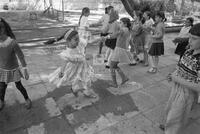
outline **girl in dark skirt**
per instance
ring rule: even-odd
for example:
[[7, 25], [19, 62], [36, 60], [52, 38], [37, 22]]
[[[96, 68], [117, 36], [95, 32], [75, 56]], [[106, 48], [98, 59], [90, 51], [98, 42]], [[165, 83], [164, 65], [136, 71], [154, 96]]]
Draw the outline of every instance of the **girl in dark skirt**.
[[[5, 94], [8, 83], [13, 82], [15, 82], [15, 84], [17, 88], [22, 94], [26, 102], [25, 105], [27, 109], [30, 109], [31, 107], [31, 100], [30, 100], [26, 90], [22, 84], [21, 82], [21, 78], [25, 78], [27, 80], [29, 79], [29, 75], [26, 66], [27, 65], [25, 59], [24, 60], [24, 55], [15, 39], [15, 37], [9, 25], [4, 19], [0, 18], [0, 110], [2, 110], [4, 106], [4, 102]], [[21, 63], [23, 72], [24, 75], [23, 76], [19, 66], [17, 58], [17, 56]]]
[[187, 49], [189, 38], [189, 31], [193, 25], [193, 23], [194, 19], [191, 17], [187, 17], [189, 18], [186, 18], [185, 22], [185, 26], [182, 27], [180, 32], [178, 36], [179, 37], [176, 37], [173, 41], [177, 46], [175, 50], [175, 54], [180, 55], [180, 59], [179, 57], [180, 60], [182, 56]]
[[149, 51], [151, 66], [151, 68], [147, 71], [150, 73], [156, 73], [158, 69], [159, 56], [163, 55], [164, 53], [164, 44], [163, 40], [165, 29], [164, 20], [165, 22], [165, 17], [164, 12], [158, 12], [155, 16], [155, 25], [156, 23], [154, 30], [153, 28], [154, 33], [152, 37], [152, 44]]

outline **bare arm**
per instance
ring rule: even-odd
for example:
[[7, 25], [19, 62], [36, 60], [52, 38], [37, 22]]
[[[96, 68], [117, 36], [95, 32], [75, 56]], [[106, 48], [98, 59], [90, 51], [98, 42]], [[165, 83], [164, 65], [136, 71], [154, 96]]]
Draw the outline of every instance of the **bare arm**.
[[16, 54], [21, 63], [22, 67], [26, 67], [27, 65], [25, 60], [24, 55], [21, 49], [16, 41], [14, 41], [16, 40], [12, 41], [13, 45], [12, 43], [14, 51]]

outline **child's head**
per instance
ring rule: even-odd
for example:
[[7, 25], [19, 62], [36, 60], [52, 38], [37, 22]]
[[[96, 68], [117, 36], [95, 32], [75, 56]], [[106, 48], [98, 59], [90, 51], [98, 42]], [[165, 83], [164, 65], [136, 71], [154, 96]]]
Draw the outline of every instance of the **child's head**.
[[193, 26], [194, 19], [192, 17], [188, 17], [187, 19], [186, 17], [185, 24], [186, 27]]
[[68, 30], [69, 31], [65, 34], [64, 39], [65, 39], [67, 43], [67, 47], [70, 48], [76, 48], [78, 46], [79, 42], [79, 36], [77, 31], [72, 29]]
[[82, 14], [80, 15], [85, 16], [89, 16], [90, 14], [90, 9], [88, 7], [84, 7], [82, 10]]
[[119, 19], [119, 15], [117, 11], [113, 9], [111, 9], [110, 12], [109, 16], [110, 14], [110, 18], [109, 23], [111, 23]]
[[157, 12], [155, 15], [155, 22], [157, 23], [161, 22], [165, 22], [166, 21], [165, 14], [164, 12], [160, 11], [161, 12]]
[[139, 22], [143, 24], [145, 23], [145, 17], [144, 19], [143, 14], [140, 10], [136, 10], [138, 11], [135, 11], [135, 15], [134, 15], [137, 22]]
[[11, 38], [15, 39], [15, 35], [13, 33], [11, 28], [7, 22], [2, 18], [0, 18], [0, 36], [5, 35], [9, 36]]
[[120, 21], [120, 26], [123, 27], [127, 27], [130, 31], [131, 27], [131, 23], [129, 18], [123, 17], [125, 18], [121, 18]]
[[88, 17], [90, 14], [90, 9], [88, 7], [84, 7], [82, 10], [81, 16], [80, 16], [78, 24], [80, 25], [80, 23], [82, 16], [84, 16]]
[[151, 12], [149, 11], [145, 11], [143, 15], [143, 17], [146, 19], [144, 20], [149, 20], [151, 17]]
[[200, 27], [200, 23], [196, 24], [190, 29], [189, 34], [190, 32], [189, 42], [190, 48], [194, 50], [199, 50], [200, 48], [200, 29], [199, 31]]

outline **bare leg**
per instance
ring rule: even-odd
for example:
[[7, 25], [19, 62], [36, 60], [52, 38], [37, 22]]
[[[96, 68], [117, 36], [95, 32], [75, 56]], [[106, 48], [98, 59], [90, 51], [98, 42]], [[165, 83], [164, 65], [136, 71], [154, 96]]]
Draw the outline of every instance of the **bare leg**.
[[119, 67], [116, 69], [122, 80], [121, 85], [125, 84], [129, 79]]

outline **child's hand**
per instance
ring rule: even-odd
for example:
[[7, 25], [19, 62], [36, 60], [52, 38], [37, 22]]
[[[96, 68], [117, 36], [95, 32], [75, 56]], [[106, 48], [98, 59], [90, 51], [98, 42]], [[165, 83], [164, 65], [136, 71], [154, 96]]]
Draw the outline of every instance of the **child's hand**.
[[23, 69], [24, 78], [27, 80], [29, 79], [29, 74], [27, 70], [28, 69]]
[[64, 75], [62, 71], [59, 73], [59, 78], [62, 78]]
[[171, 82], [172, 80], [172, 74], [170, 72], [167, 77], [168, 82]]

